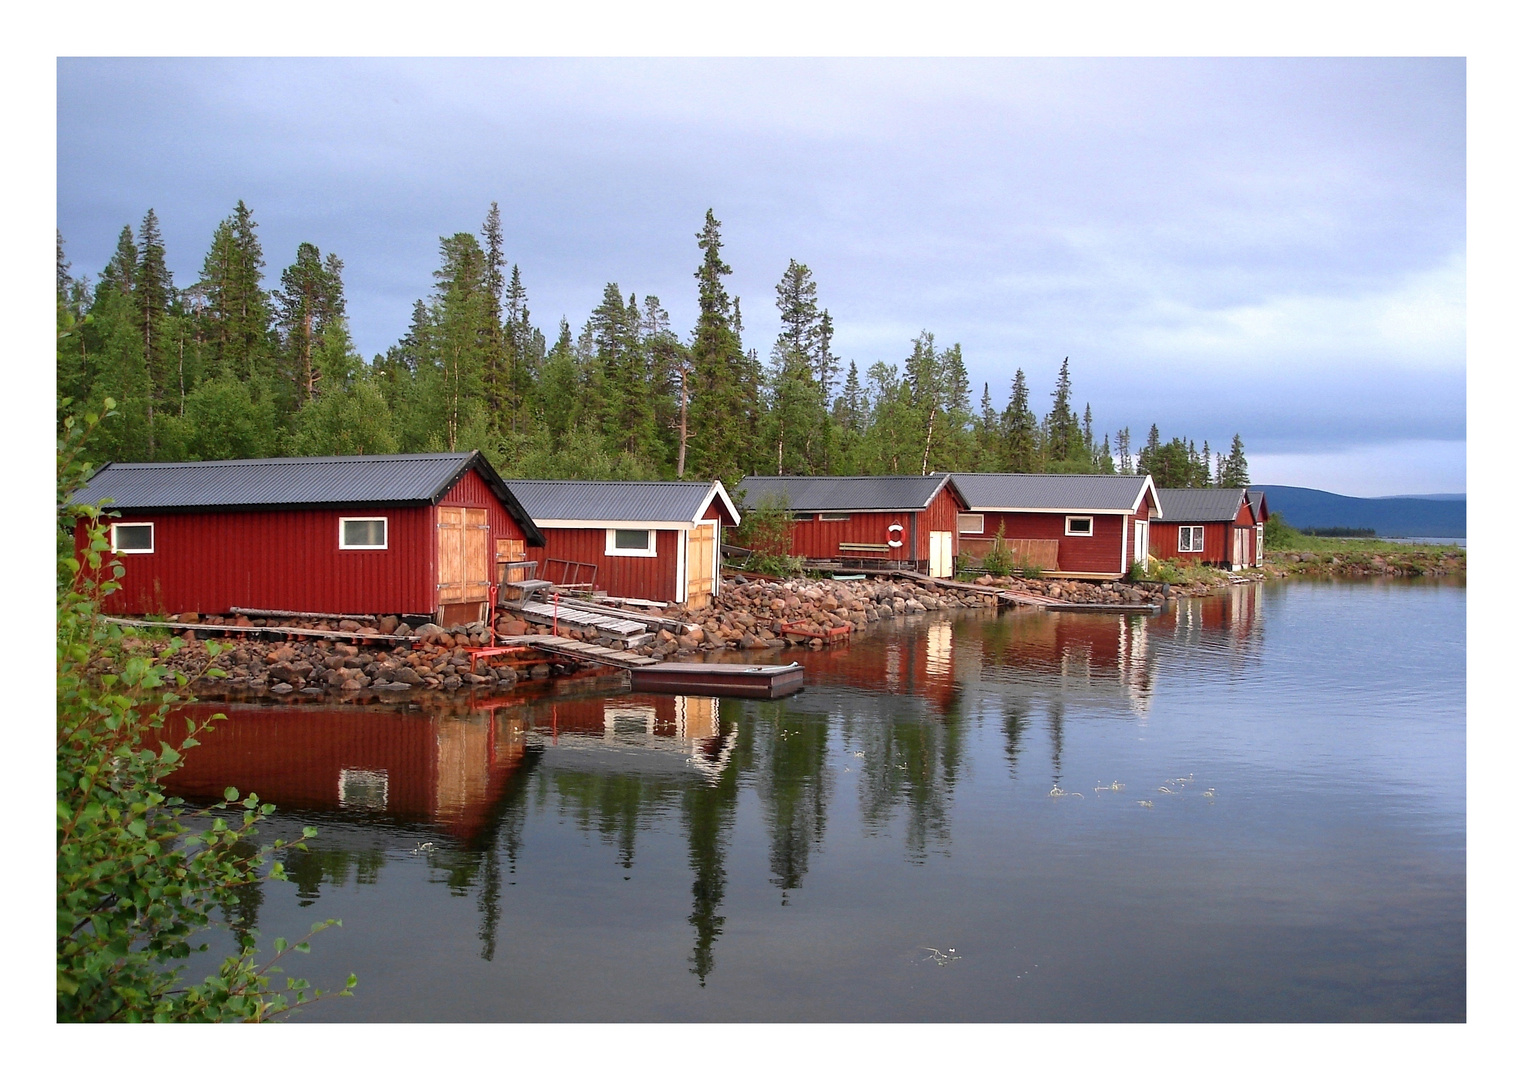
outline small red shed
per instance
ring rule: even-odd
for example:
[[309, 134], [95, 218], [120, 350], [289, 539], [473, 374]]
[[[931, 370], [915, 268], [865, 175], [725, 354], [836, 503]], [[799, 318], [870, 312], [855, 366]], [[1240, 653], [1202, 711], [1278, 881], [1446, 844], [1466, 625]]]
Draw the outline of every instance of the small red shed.
[[1262, 564], [1262, 522], [1255, 510], [1266, 505], [1261, 492], [1255, 500], [1245, 488], [1189, 488], [1185, 489], [1159, 489], [1164, 511], [1153, 534], [1151, 552], [1158, 559], [1206, 563], [1234, 570]]
[[524, 557], [525, 546], [543, 547], [544, 536], [480, 452], [461, 453], [239, 460], [173, 463], [109, 464], [98, 470], [72, 503], [100, 507], [116, 515], [108, 530], [113, 553], [126, 569], [121, 588], [104, 599], [108, 614], [227, 613], [233, 608], [368, 614], [425, 615], [447, 626], [486, 618], [490, 586], [497, 576], [492, 562]]
[[742, 482], [742, 506], [748, 511], [771, 507], [785, 510], [793, 515], [792, 554], [801, 558], [851, 564], [870, 560], [900, 569], [911, 569], [946, 579], [954, 573], [956, 519], [965, 504], [946, 473], [925, 476], [748, 476]]
[[720, 482], [646, 482], [512, 479], [506, 483], [546, 538], [540, 576], [558, 584], [582, 584], [611, 595], [706, 606], [719, 586], [721, 529], [739, 524], [739, 514]]
[[958, 539], [961, 553], [982, 558], [1002, 533], [1005, 544], [1020, 561], [1068, 578], [1118, 579], [1149, 554], [1149, 523], [1159, 515], [1159, 496], [1149, 475], [957, 473], [951, 477], [967, 508], [958, 518]]

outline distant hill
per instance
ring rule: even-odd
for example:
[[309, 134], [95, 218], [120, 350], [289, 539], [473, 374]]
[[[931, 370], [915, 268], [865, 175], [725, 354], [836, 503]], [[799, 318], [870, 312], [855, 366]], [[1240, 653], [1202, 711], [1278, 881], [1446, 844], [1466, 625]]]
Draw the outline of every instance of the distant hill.
[[1372, 528], [1381, 536], [1466, 537], [1466, 503], [1464, 495], [1403, 496], [1375, 498], [1355, 498], [1310, 488], [1273, 485], [1253, 485], [1253, 489], [1265, 491], [1270, 511], [1280, 513], [1287, 523], [1298, 529], [1335, 527]]

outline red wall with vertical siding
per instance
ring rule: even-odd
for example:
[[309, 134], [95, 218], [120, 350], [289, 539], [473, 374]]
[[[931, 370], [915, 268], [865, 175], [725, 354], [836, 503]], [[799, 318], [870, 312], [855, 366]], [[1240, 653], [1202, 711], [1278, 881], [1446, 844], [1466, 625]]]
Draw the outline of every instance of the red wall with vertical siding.
[[668, 602], [676, 599], [679, 532], [675, 530], [656, 530], [656, 557], [612, 556], [605, 554], [607, 546], [605, 528], [581, 528], [573, 529], [541, 528], [546, 540], [545, 549], [535, 549], [529, 556], [541, 559], [540, 572], [552, 580], [559, 580], [560, 567], [546, 573], [546, 560], [559, 558], [598, 566], [595, 587], [615, 596], [625, 596]]
[[1064, 536], [1067, 515], [1060, 513], [1012, 513], [984, 512], [984, 533], [963, 535], [970, 539], [994, 537], [1003, 523], [1005, 539], [1059, 540], [1057, 573], [1122, 573], [1122, 536], [1127, 536], [1128, 556], [1126, 565], [1130, 565], [1131, 515], [1117, 514], [1076, 515], [1093, 517], [1093, 537]]
[[[154, 553], [117, 555], [125, 569], [121, 589], [106, 598], [103, 608], [110, 614], [178, 613], [187, 611], [221, 614], [235, 607], [364, 614], [428, 614], [436, 611], [436, 510], [430, 506], [379, 509], [360, 505], [345, 508], [122, 513], [120, 522], [154, 522]], [[524, 537], [520, 528], [474, 470], [469, 470], [441, 501], [444, 505], [486, 507], [490, 529], [488, 551], [497, 537]], [[339, 548], [339, 518], [355, 516], [388, 518], [388, 548], [382, 551], [344, 550]], [[83, 544], [83, 530], [77, 531], [76, 546]]]
[[[1157, 559], [1230, 565], [1233, 552], [1232, 527], [1226, 522], [1170, 522], [1161, 524], [1154, 520], [1150, 537], [1150, 552]], [[1204, 550], [1197, 552], [1183, 552], [1179, 550], [1179, 530], [1183, 525], [1204, 525]], [[1254, 521], [1250, 506], [1245, 500], [1240, 506], [1232, 525], [1249, 528], [1252, 537]], [[1249, 563], [1253, 561], [1252, 543], [1249, 545]]]
[[[929, 551], [923, 511], [894, 513], [852, 511], [848, 521], [820, 521], [816, 511], [809, 521], [794, 521], [792, 554], [801, 558], [822, 559], [873, 557], [900, 560], [928, 558], [928, 554], [910, 555], [911, 526], [916, 532], [916, 547]], [[903, 526], [903, 533], [898, 536], [904, 546], [891, 552], [842, 552], [839, 546], [842, 542], [888, 544], [888, 527], [895, 522]]]

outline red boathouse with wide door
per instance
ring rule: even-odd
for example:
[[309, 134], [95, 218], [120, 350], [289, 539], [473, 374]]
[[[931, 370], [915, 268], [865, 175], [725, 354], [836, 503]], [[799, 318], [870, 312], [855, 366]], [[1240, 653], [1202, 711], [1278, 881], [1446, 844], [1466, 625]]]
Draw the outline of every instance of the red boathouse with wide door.
[[915, 570], [939, 578], [950, 578], [955, 571], [957, 517], [965, 504], [945, 473], [926, 476], [747, 476], [742, 482], [742, 508], [748, 512], [771, 509], [786, 512], [793, 516], [791, 554], [801, 558], [847, 566], [876, 566]]
[[[544, 538], [484, 456], [462, 453], [106, 465], [71, 499], [74, 505], [99, 507], [115, 516], [108, 525], [113, 558], [125, 568], [120, 589], [104, 598], [103, 608], [111, 614], [229, 613], [233, 608], [330, 613], [425, 615], [447, 625], [485, 619], [497, 561], [523, 557], [527, 547], [543, 547]], [[84, 543], [83, 530], [76, 530], [76, 547]]]
[[950, 479], [968, 508], [958, 518], [958, 546], [967, 559], [982, 559], [1000, 538], [1020, 565], [1035, 567], [1059, 576], [1090, 579], [1117, 579], [1148, 557], [1150, 526], [1159, 513], [1159, 496], [1149, 475], [957, 473]]
[[1260, 516], [1268, 506], [1262, 492], [1250, 492], [1244, 488], [1189, 488], [1183, 489], [1159, 489], [1164, 511], [1155, 528], [1151, 546], [1152, 554], [1158, 559], [1205, 563], [1235, 570], [1262, 565], [1263, 521]]
[[720, 548], [723, 529], [739, 524], [739, 514], [721, 482], [664, 482], [512, 480], [507, 485], [546, 538], [538, 573], [543, 580], [616, 596], [702, 607], [707, 605], [720, 585]]

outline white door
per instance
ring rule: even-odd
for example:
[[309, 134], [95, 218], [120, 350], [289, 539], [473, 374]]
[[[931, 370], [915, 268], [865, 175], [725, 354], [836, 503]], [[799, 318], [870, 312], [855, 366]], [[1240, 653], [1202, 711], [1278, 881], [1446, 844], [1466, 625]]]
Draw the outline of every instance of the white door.
[[952, 532], [931, 531], [930, 536], [930, 576], [940, 578], [948, 578], [952, 576], [953, 569], [952, 546]]
[[1145, 566], [1148, 558], [1148, 522], [1144, 520], [1138, 520], [1134, 522], [1135, 531], [1134, 552], [1134, 562], [1140, 563]]

